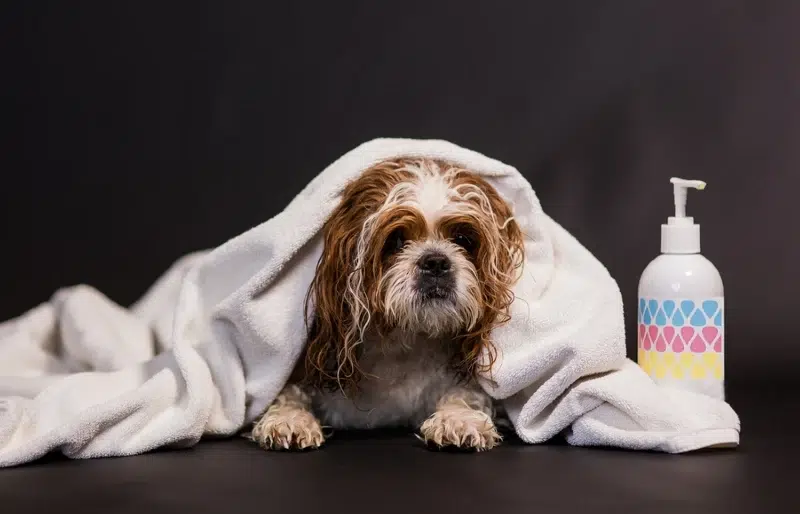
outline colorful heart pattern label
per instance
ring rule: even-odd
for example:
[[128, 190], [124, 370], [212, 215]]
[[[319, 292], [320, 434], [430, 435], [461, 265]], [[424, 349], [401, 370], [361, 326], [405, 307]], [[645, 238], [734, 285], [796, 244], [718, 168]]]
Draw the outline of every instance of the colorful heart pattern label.
[[702, 299], [668, 299], [640, 298], [638, 308], [638, 362], [643, 369], [654, 378], [690, 379], [723, 379], [724, 367], [724, 305], [721, 297]]

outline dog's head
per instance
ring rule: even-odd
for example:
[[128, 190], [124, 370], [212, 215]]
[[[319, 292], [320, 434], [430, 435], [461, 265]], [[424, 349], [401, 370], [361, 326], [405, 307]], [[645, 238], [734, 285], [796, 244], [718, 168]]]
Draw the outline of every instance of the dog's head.
[[359, 350], [370, 330], [382, 334], [398, 331], [457, 342], [453, 365], [461, 372], [471, 375], [488, 368], [495, 361], [490, 339], [491, 329], [505, 321], [513, 298], [511, 290], [523, 258], [523, 237], [509, 207], [490, 184], [470, 171], [431, 160], [397, 160], [384, 162], [368, 170], [346, 187], [341, 202], [323, 228], [324, 247], [307, 300], [308, 317], [311, 321], [306, 360], [306, 375], [319, 384], [355, 385], [361, 375], [358, 365]]

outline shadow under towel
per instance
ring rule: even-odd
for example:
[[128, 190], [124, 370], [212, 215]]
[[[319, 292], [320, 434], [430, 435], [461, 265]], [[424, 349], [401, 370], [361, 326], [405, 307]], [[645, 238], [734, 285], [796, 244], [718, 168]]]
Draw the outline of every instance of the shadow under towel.
[[740, 422], [728, 403], [696, 394], [659, 387], [635, 364], [626, 358], [622, 301], [618, 286], [601, 263], [565, 230], [543, 212], [532, 187], [515, 168], [442, 140], [376, 139], [353, 149], [326, 168], [278, 215], [210, 251], [187, 255], [166, 272], [133, 308], [123, 309], [87, 285], [67, 288], [19, 318], [0, 324], [0, 466], [16, 466], [57, 450], [72, 458], [132, 455], [167, 446], [190, 446], [205, 436], [230, 436], [247, 427], [272, 401], [286, 381], [305, 344], [304, 300], [321, 252], [320, 228], [334, 209], [345, 184], [379, 161], [402, 157], [437, 158], [473, 170], [490, 182], [513, 208], [515, 218], [526, 237], [526, 259], [515, 293], [510, 322], [496, 329], [492, 336], [499, 355], [490, 381], [482, 385], [494, 397], [502, 400], [517, 433], [526, 443], [541, 443], [564, 431], [571, 445], [616, 447], [677, 453], [710, 447], [738, 445]]

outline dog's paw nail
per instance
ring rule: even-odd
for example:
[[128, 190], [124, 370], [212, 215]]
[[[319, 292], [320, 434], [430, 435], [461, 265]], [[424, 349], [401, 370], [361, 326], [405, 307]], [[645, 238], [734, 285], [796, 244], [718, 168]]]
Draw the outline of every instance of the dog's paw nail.
[[481, 451], [488, 450], [496, 446], [500, 442], [501, 438], [494, 424], [489, 416], [483, 412], [470, 409], [458, 408], [460, 409], [444, 409], [436, 412], [424, 422], [420, 429], [421, 439], [430, 445], [437, 447], [453, 447]]
[[251, 438], [263, 448], [276, 450], [302, 450], [318, 448], [324, 443], [324, 437], [320, 423], [309, 411], [299, 411], [285, 415], [268, 413], [256, 423], [253, 429]]

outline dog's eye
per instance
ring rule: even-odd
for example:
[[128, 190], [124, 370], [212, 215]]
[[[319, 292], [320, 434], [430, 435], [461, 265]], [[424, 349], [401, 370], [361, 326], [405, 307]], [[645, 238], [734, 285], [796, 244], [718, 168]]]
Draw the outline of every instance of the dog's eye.
[[391, 233], [386, 242], [384, 248], [384, 252], [390, 255], [399, 252], [405, 245], [406, 241], [404, 233], [401, 229], [396, 229]]
[[468, 235], [464, 233], [456, 233], [453, 237], [453, 242], [459, 246], [469, 253], [472, 253], [476, 247], [476, 243], [474, 239]]

